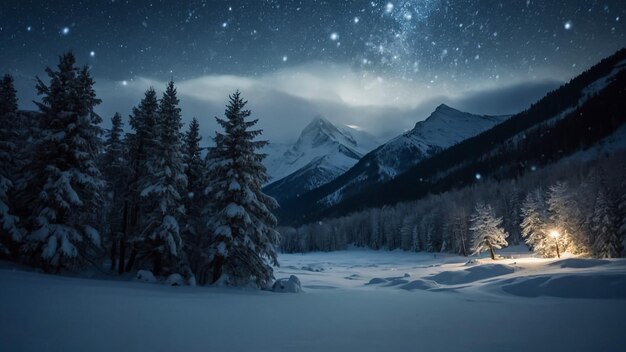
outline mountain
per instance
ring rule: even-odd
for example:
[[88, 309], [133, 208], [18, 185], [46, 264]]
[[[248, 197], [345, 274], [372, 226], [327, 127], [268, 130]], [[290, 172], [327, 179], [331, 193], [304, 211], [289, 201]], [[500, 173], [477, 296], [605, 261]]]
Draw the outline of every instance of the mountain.
[[[493, 116], [477, 115], [457, 110], [442, 104], [426, 119], [417, 123], [413, 129], [408, 131], [384, 144], [367, 154], [357, 163], [341, 176], [332, 178], [329, 183], [323, 186], [324, 198], [319, 202], [326, 206], [330, 206], [339, 202], [345, 197], [358, 192], [367, 187], [387, 181], [400, 174], [423, 159], [431, 156], [444, 149], [465, 139], [473, 136], [505, 120], [508, 116]], [[284, 195], [290, 193], [284, 192], [282, 199], [288, 199]], [[275, 196], [279, 192], [273, 192]]]
[[[393, 178], [421, 160], [434, 154], [463, 140], [478, 134], [505, 120], [509, 116], [497, 116], [477, 115], [457, 110], [441, 103], [427, 119], [417, 122], [413, 129], [393, 139], [366, 156], [365, 160], [368, 168], [378, 168], [377, 182], [384, 181]], [[359, 176], [371, 174], [364, 169]]]
[[295, 144], [291, 146], [279, 145], [269, 146], [268, 157], [265, 163], [268, 173], [274, 181], [264, 188], [264, 192], [275, 197], [280, 201], [287, 198], [293, 197], [331, 181], [354, 165], [360, 158], [379, 144], [374, 137], [363, 131], [348, 127], [340, 128], [334, 125], [322, 116], [317, 116], [304, 128]]
[[[526, 110], [475, 136], [467, 139], [417, 163], [386, 183], [371, 183], [333, 202], [327, 201], [342, 190], [336, 185], [345, 185], [356, 176], [352, 172], [367, 163], [368, 155], [345, 174], [330, 183], [283, 204], [279, 216], [282, 223], [303, 223], [326, 217], [334, 217], [369, 207], [378, 207], [421, 198], [427, 195], [469, 186], [486, 178], [501, 180], [512, 178], [592, 147], [619, 129], [626, 121], [626, 49], [622, 49], [544, 97]], [[370, 154], [376, 153], [381, 147]]]

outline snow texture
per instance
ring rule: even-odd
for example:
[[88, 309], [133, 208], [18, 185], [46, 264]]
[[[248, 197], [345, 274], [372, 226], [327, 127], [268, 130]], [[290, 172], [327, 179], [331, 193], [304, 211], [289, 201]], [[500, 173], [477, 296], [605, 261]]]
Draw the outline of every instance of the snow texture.
[[[499, 253], [507, 258], [494, 263], [483, 254], [472, 267], [465, 266], [467, 258], [453, 255], [353, 249], [339, 252], [281, 255], [281, 267], [274, 270], [279, 277], [299, 276], [306, 294], [280, 295], [265, 291], [203, 287], [173, 287], [132, 282], [70, 278], [23, 271], [13, 264], [0, 262], [0, 351], [189, 351], [382, 351], [472, 351], [489, 349], [495, 351], [623, 351], [624, 317], [626, 313], [626, 259], [614, 259], [599, 261], [571, 257], [559, 261], [532, 257], [525, 246], [502, 249]], [[404, 285], [385, 286], [390, 278], [412, 280]], [[444, 284], [426, 277], [457, 278]], [[377, 285], [364, 285], [375, 277], [386, 280]], [[305, 271], [305, 267], [325, 268], [321, 271]], [[460, 278], [475, 275], [471, 280]]]

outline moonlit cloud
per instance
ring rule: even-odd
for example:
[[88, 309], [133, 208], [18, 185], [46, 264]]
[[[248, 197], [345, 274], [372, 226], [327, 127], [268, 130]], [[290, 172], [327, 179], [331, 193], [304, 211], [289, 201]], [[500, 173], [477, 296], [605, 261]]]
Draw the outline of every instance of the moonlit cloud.
[[[222, 116], [229, 95], [238, 89], [248, 101], [254, 117], [259, 118], [259, 127], [264, 129], [264, 137], [279, 143], [294, 142], [302, 129], [316, 115], [323, 115], [334, 123], [355, 126], [385, 140], [413, 127], [416, 122], [425, 119], [441, 102], [468, 112], [487, 114], [509, 114], [522, 110], [558, 84], [553, 81], [529, 82], [505, 82], [474, 84], [470, 86], [461, 84], [456, 85], [442, 84], [435, 89], [429, 88], [430, 82], [414, 82], [388, 77], [379, 77], [346, 65], [334, 65], [317, 62], [283, 69], [256, 77], [249, 77], [233, 75], [209, 75], [186, 80], [174, 80], [180, 97], [184, 123], [195, 117], [200, 120], [202, 135], [211, 137], [217, 127], [213, 117]], [[135, 77], [120, 81], [112, 81], [96, 77], [95, 91], [104, 102], [96, 108], [104, 119], [104, 126], [108, 128], [110, 117], [116, 112], [120, 112], [126, 118], [140, 101], [146, 89], [153, 86], [160, 96], [167, 82], [146, 77]], [[26, 89], [20, 89], [22, 103], [36, 99], [30, 80], [17, 78]]]
[[[332, 103], [357, 108], [365, 107], [380, 108], [392, 108], [402, 110], [414, 109], [423, 102], [442, 95], [455, 98], [466, 91], [465, 85], [461, 84], [455, 85], [441, 84], [432, 90], [432, 82], [415, 82], [374, 75], [365, 71], [359, 71], [347, 65], [336, 65], [317, 63], [303, 65], [290, 67], [257, 77], [249, 77], [230, 75], [211, 75], [175, 82], [181, 95], [203, 101], [219, 103], [224, 101], [224, 97], [238, 89], [248, 94], [258, 95], [262, 92], [266, 95], [281, 94], [306, 100], [312, 103]], [[158, 87], [164, 86], [165, 82], [143, 77], [137, 80], [136, 88], [143, 90], [150, 86]], [[478, 86], [479, 89], [492, 87], [488, 82]], [[477, 87], [475, 83], [472, 87]]]

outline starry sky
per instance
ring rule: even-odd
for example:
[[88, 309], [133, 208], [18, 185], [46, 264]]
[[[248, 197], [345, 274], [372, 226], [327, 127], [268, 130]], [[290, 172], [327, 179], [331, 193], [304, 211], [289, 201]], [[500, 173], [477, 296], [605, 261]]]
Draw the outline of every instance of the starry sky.
[[626, 44], [626, 3], [622, 0], [520, 0], [512, 0], [296, 1], [258, 0], [240, 1], [62, 1], [3, 0], [0, 14], [0, 68], [15, 76], [22, 109], [34, 108], [34, 76], [44, 77], [44, 67], [55, 65], [60, 54], [69, 50], [74, 52], [79, 63], [89, 65], [96, 82], [96, 90], [103, 103], [97, 110], [107, 120], [116, 110], [127, 116], [149, 85], [161, 92], [170, 78], [178, 85], [185, 121], [198, 116], [205, 134], [214, 129], [213, 116], [222, 114], [228, 93], [240, 88], [270, 141], [291, 142], [314, 115], [322, 114], [334, 122], [358, 126], [384, 139], [410, 128], [442, 102], [473, 113], [506, 114], [520, 111], [552, 89], [573, 77]]

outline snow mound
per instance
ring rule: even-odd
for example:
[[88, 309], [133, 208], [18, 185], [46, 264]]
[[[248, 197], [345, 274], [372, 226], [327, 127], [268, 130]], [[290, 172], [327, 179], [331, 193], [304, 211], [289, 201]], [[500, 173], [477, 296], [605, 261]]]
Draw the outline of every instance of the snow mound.
[[383, 278], [373, 278], [365, 285], [372, 285], [385, 283], [389, 280], [387, 280]]
[[300, 269], [303, 270], [313, 272], [321, 272], [325, 271], [325, 269], [322, 265], [318, 265], [315, 264], [311, 265], [304, 266]]
[[389, 280], [387, 284], [383, 286], [388, 287], [396, 286], [400, 285], [407, 284], [410, 282], [408, 281], [409, 280], [396, 278], [396, 279]]
[[272, 288], [272, 292], [291, 293], [298, 293], [302, 292], [301, 284], [299, 278], [294, 275], [292, 275], [288, 278], [277, 279]]
[[471, 259], [464, 264], [466, 266], [473, 266], [479, 264], [479, 261], [476, 259]]
[[153, 283], [159, 282], [158, 281], [151, 271], [145, 270], [141, 270], [137, 271], [136, 279], [139, 281]]
[[502, 264], [483, 264], [485, 265], [475, 266], [464, 270], [452, 271], [445, 271], [428, 277], [428, 279], [432, 280], [439, 284], [453, 285], [470, 283], [481, 280], [513, 273], [515, 269], [510, 266]]
[[166, 285], [173, 286], [182, 286], [186, 285], [186, 281], [185, 280], [180, 274], [175, 273], [168, 276], [165, 282]]
[[557, 266], [561, 268], [589, 268], [604, 265], [611, 263], [611, 262], [607, 260], [597, 259], [591, 259], [571, 258], [561, 260], [548, 264], [552, 266]]
[[427, 290], [437, 288], [439, 288], [439, 286], [435, 281], [429, 280], [423, 280], [419, 279], [410, 282], [400, 287], [402, 289], [410, 291], [413, 290]]
[[592, 275], [572, 274], [554, 277], [546, 276], [524, 277], [506, 280], [502, 288], [506, 293], [524, 297], [530, 297], [549, 296], [565, 298], [610, 299], [622, 299], [626, 298], [626, 276], [622, 274], [608, 274]]

